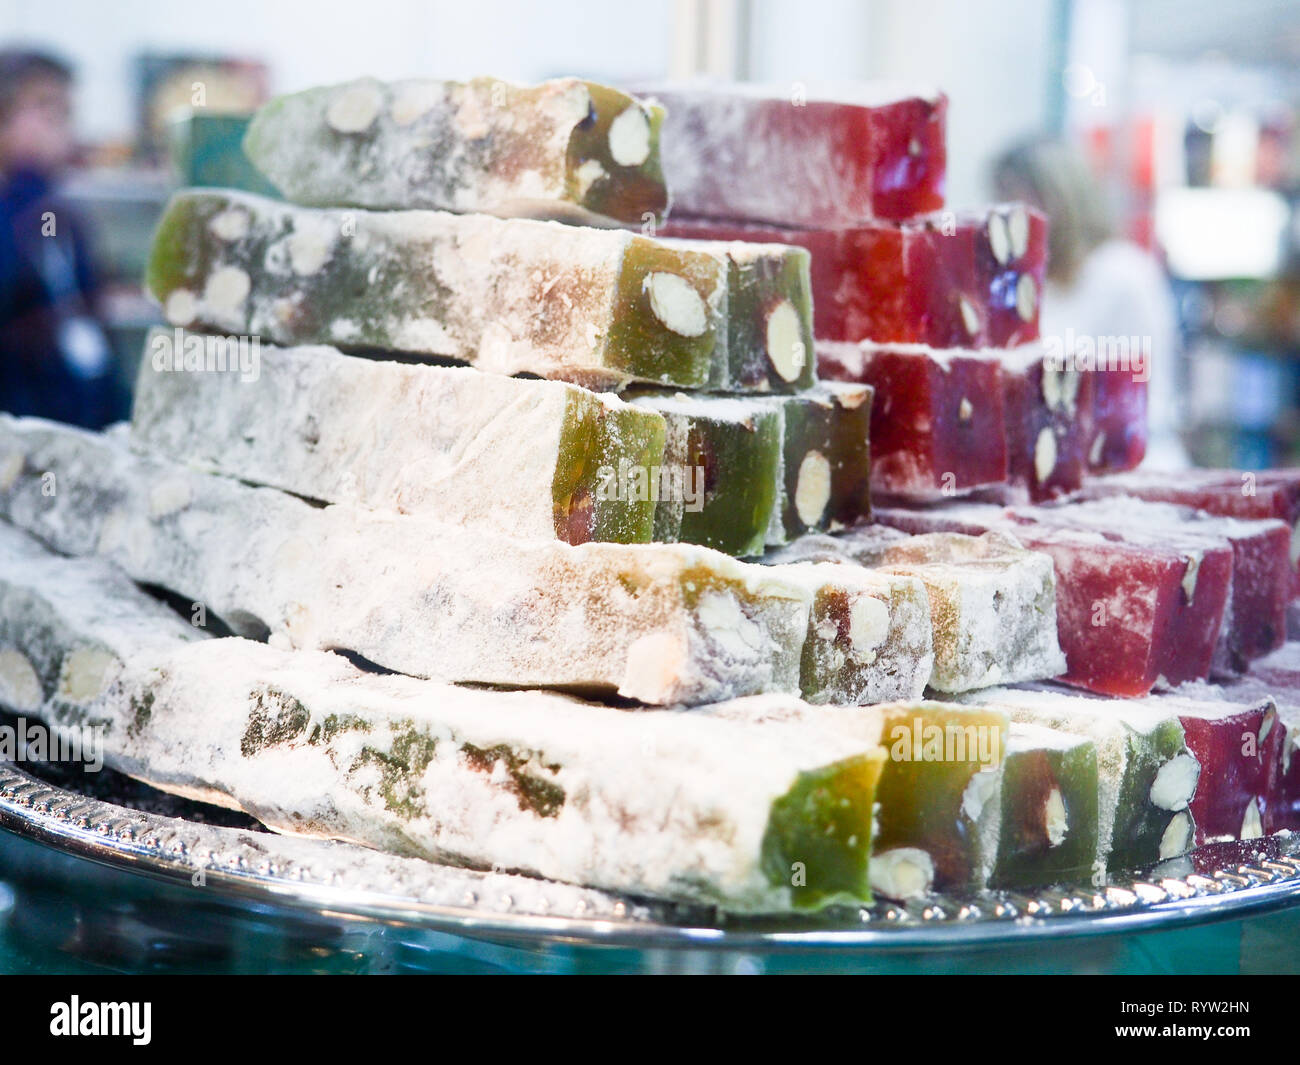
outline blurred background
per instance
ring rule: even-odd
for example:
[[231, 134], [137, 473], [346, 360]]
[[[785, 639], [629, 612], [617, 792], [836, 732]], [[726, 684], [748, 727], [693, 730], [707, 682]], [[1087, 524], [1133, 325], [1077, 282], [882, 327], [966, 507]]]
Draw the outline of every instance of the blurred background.
[[[1254, 467], [1300, 463], [1300, 141], [1300, 0], [804, 0], [640, 0], [636, 3], [411, 0], [227, 0], [220, 4], [185, 5], [159, 0], [0, 0], [0, 221], [16, 218], [53, 191], [68, 208], [60, 254], [21, 277], [24, 251], [0, 230], [0, 357], [15, 360], [35, 342], [14, 325], [11, 294], [36, 284], [56, 321], [70, 420], [95, 425], [125, 416], [143, 332], [159, 318], [138, 284], [151, 229], [170, 190], [180, 183], [256, 185], [257, 175], [238, 171], [238, 124], [222, 116], [245, 114], [272, 94], [369, 74], [381, 77], [494, 75], [528, 81], [569, 73], [614, 83], [703, 74], [782, 84], [884, 79], [938, 85], [950, 95], [948, 201], [959, 208], [1010, 194], [1041, 200], [1060, 233], [1044, 310], [1044, 332], [1077, 329], [1155, 337], [1153, 462]], [[0, 377], [0, 408], [21, 407], [16, 386]]]

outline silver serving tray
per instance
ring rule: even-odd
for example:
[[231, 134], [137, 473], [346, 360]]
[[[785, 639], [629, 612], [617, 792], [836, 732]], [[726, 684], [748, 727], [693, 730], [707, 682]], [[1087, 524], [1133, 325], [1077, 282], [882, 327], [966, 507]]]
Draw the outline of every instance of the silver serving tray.
[[1241, 916], [1300, 903], [1300, 835], [1287, 833], [1248, 842], [1214, 845], [1134, 877], [1122, 877], [1106, 888], [1054, 889], [1036, 893], [990, 893], [968, 898], [934, 896], [908, 904], [882, 903], [781, 921], [725, 918], [710, 909], [638, 900], [519, 875], [479, 872], [387, 855], [350, 844], [281, 836], [254, 829], [226, 828], [106, 802], [46, 782], [9, 763], [0, 763], [0, 828], [69, 855], [210, 892], [230, 901], [272, 905], [332, 918], [378, 921], [473, 937], [534, 945], [561, 943], [652, 948], [724, 948], [752, 950], [939, 948], [1033, 938], [1134, 932]]

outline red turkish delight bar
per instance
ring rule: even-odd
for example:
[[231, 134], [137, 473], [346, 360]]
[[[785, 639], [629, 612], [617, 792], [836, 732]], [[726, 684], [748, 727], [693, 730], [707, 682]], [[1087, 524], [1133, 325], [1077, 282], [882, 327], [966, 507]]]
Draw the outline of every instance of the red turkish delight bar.
[[995, 529], [1011, 533], [1028, 548], [1048, 554], [1054, 560], [1057, 585], [1057, 618], [1059, 639], [1067, 661], [1067, 670], [1060, 680], [1105, 695], [1144, 696], [1158, 684], [1166, 686], [1208, 677], [1230, 600], [1233, 553], [1227, 542], [1215, 542], [1206, 537], [1121, 531], [1122, 525], [1106, 530], [1080, 525], [1019, 520], [1014, 510], [992, 504], [968, 503], [902, 509], [885, 502], [872, 509], [877, 521], [910, 532], [951, 531], [975, 534]]
[[1001, 367], [997, 359], [980, 352], [937, 351], [920, 347], [878, 348], [861, 344], [817, 343], [818, 372], [824, 379], [871, 385], [875, 389], [870, 434], [872, 490], [916, 498], [936, 498], [1006, 481], [1008, 464]]
[[1241, 672], [1249, 662], [1280, 647], [1285, 639], [1287, 604], [1290, 598], [1290, 529], [1281, 522], [1245, 520], [1216, 516], [1177, 505], [1121, 497], [1038, 508], [1015, 508], [1012, 513], [1016, 520], [1082, 525], [1102, 530], [1120, 529], [1127, 533], [1140, 532], [1155, 539], [1201, 537], [1211, 546], [1227, 542], [1233, 551], [1231, 604], [1221, 638], [1221, 650], [1214, 664], [1214, 672]]
[[1138, 471], [1111, 475], [1091, 480], [1081, 489], [1080, 498], [1099, 498], [1119, 495], [1189, 506], [1212, 514], [1243, 519], [1279, 519], [1292, 531], [1293, 595], [1300, 596], [1300, 569], [1296, 568], [1300, 553], [1300, 468], [1261, 471], [1195, 470], [1178, 471], [1176, 476]]
[[1094, 375], [1059, 366], [1046, 356], [1042, 345], [1030, 344], [1006, 352], [1001, 356], [1010, 483], [1023, 488], [1028, 499], [1035, 502], [1059, 497], [1080, 488], [1086, 473], [1091, 436]]
[[837, 229], [812, 229], [721, 223], [673, 216], [664, 233], [676, 236], [802, 245], [812, 253], [811, 275], [814, 304], [814, 333], [819, 339], [884, 344], [923, 344], [938, 348], [1013, 347], [1038, 338], [1039, 306], [1046, 266], [1047, 220], [1040, 213], [1017, 203], [970, 213], [941, 212], [898, 224], [882, 222]]
[[[1274, 700], [1278, 711], [1278, 757], [1274, 764], [1264, 819], [1264, 831], [1269, 834], [1283, 830], [1300, 830], [1300, 642], [1286, 642], [1275, 652], [1252, 663], [1248, 675], [1238, 678], [1221, 689], [1227, 698], [1236, 701], [1269, 697]], [[1183, 686], [1178, 694], [1193, 688], [1204, 688], [1209, 686]]]
[[1097, 473], [1132, 470], [1140, 464], [1145, 455], [1147, 440], [1147, 383], [1144, 377], [1124, 368], [1097, 368], [1088, 373], [1093, 383], [1091, 439], [1088, 451], [1089, 469]]
[[809, 93], [802, 88], [695, 84], [641, 86], [637, 94], [658, 99], [668, 110], [660, 137], [661, 161], [675, 211], [704, 217], [753, 220], [808, 226], [844, 226], [874, 219], [903, 219], [942, 207], [946, 161], [945, 124], [947, 101], [942, 93], [914, 93], [887, 86], [863, 87], [839, 99]]
[[1265, 825], [1270, 819], [1269, 803], [1275, 768], [1280, 759], [1280, 730], [1277, 726], [1278, 715], [1272, 699], [1266, 698], [1240, 702], [1230, 699], [1215, 699], [1209, 686], [1193, 686], [1189, 697], [1182, 689], [1172, 695], [1156, 695], [1142, 701], [1159, 709], [1176, 713], [1183, 725], [1186, 745], [1201, 765], [1201, 780], [1210, 785], [1198, 787], [1189, 807], [1195, 823], [1196, 845], [1230, 840], [1258, 838], [1266, 833]]

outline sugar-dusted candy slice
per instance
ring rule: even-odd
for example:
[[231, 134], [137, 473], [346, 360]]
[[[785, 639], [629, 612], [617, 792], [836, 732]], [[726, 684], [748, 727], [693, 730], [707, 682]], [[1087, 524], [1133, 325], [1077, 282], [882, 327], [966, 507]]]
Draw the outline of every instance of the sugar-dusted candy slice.
[[878, 345], [919, 344], [939, 348], [1009, 348], [1038, 338], [1039, 306], [1045, 275], [1047, 222], [1042, 215], [1021, 205], [1009, 203], [975, 213], [935, 214], [898, 223], [882, 222], [841, 228], [807, 229], [686, 219], [675, 213], [665, 232], [676, 235], [801, 245], [811, 251], [815, 333], [819, 340], [850, 342], [868, 341]]
[[809, 607], [808, 593], [771, 568], [749, 565], [693, 545], [530, 542], [409, 515], [391, 515], [340, 505], [320, 508], [283, 493], [132, 455], [115, 439], [38, 421], [0, 418], [0, 515], [67, 555], [104, 555], [139, 582], [157, 585], [202, 606], [242, 635], [268, 636], [282, 646], [348, 650], [388, 669], [450, 681], [606, 691], [651, 704], [698, 703], [762, 691], [797, 692]]
[[179, 192], [170, 202], [156, 232], [147, 271], [147, 287], [172, 325], [242, 336], [252, 334], [278, 344], [333, 344], [463, 361], [494, 372], [557, 378], [601, 388], [618, 388], [635, 381], [687, 388], [706, 387], [727, 359], [727, 263], [723, 258], [623, 231], [566, 226], [558, 223], [428, 211], [386, 212], [295, 207], [243, 193], [197, 190]]
[[[715, 905], [733, 912], [782, 912], [870, 901], [869, 862], [874, 794], [885, 753], [846, 735], [771, 725], [760, 727], [684, 712], [633, 714], [551, 693], [487, 691], [361, 671], [340, 655], [310, 651], [293, 652], [238, 638], [183, 644], [164, 654], [142, 653], [124, 661], [112, 684], [75, 704], [46, 705], [41, 714], [57, 724], [93, 723], [109, 765], [162, 790], [246, 812], [277, 832], [336, 839], [441, 862], [504, 869], [630, 893]], [[75, 655], [83, 636], [75, 627], [51, 629], [57, 654]]]
[[137, 654], [161, 655], [182, 644], [203, 638], [207, 634], [137, 587], [122, 573], [99, 559], [68, 559], [54, 554], [37, 541], [10, 526], [0, 523], [0, 704], [15, 712], [37, 714], [47, 704], [66, 709], [59, 724], [79, 728], [88, 724], [78, 708], [112, 686], [126, 660]]
[[666, 425], [664, 468], [673, 476], [661, 477], [655, 516], [655, 539], [664, 542], [686, 542], [710, 547], [738, 556], [762, 554], [777, 499], [777, 486], [782, 466], [782, 419], [779, 411], [758, 399], [704, 395], [650, 393], [637, 395], [630, 402], [634, 408], [662, 416]]
[[1009, 728], [997, 790], [996, 842], [984, 844], [992, 857], [986, 884], [992, 889], [1025, 889], [1090, 882], [1094, 874], [1098, 835], [1098, 755], [1096, 745], [1084, 735], [1014, 721]]
[[768, 726], [776, 724], [795, 726], [807, 734], [826, 731], [853, 735], [862, 746], [881, 744], [887, 755], [876, 791], [877, 806], [871, 870], [872, 889], [885, 897], [907, 899], [938, 891], [983, 887], [992, 859], [984, 849], [990, 833], [983, 830], [996, 810], [996, 802], [985, 809], [984, 799], [996, 792], [1008, 730], [1007, 716], [999, 710], [931, 701], [905, 701], [863, 708], [806, 705], [791, 700], [757, 697], [699, 709], [696, 713], [740, 718]]
[[781, 545], [808, 532], [843, 528], [870, 518], [870, 438], [873, 391], [870, 386], [825, 381], [809, 391], [792, 396], [769, 399], [767, 403], [779, 411], [782, 422], [782, 466], [778, 488], [778, 502], [767, 537], [769, 545]]
[[813, 335], [813, 313], [809, 253], [801, 247], [731, 241], [669, 240], [668, 245], [709, 253], [724, 259], [728, 266], [727, 329], [727, 360], [717, 362], [711, 388], [723, 391], [760, 392], [766, 391], [789, 392], [810, 388], [816, 377]]
[[807, 548], [797, 543], [775, 557], [786, 558], [805, 550], [813, 561], [827, 559], [825, 540], [862, 565], [888, 572], [918, 577], [925, 585], [930, 598], [935, 662], [930, 686], [941, 692], [961, 692], [994, 685], [1055, 677], [1066, 667], [1056, 635], [1056, 586], [1050, 558], [1022, 548], [1016, 541], [998, 532], [974, 537], [942, 533], [901, 538], [879, 532], [879, 526], [865, 526], [834, 537], [815, 538]]
[[946, 155], [945, 140], [946, 96], [928, 91], [914, 92], [888, 85], [866, 86], [848, 95], [822, 97], [799, 88], [681, 83], [645, 86], [645, 94], [667, 108], [662, 140], [663, 166], [676, 212], [713, 218], [749, 219], [803, 226], [849, 225], [873, 218], [904, 219], [942, 206]]
[[1093, 376], [1054, 363], [1041, 344], [1028, 344], [1004, 353], [1001, 358], [1009, 476], [1011, 482], [1024, 488], [1030, 501], [1048, 500], [1076, 490], [1083, 482], [1088, 466], [1090, 440]]
[[1113, 700], [1082, 696], [1036, 686], [1029, 688], [1007, 688], [975, 693], [962, 699], [1006, 711], [1011, 720], [1058, 729], [1088, 737], [1096, 745], [1099, 777], [1098, 840], [1093, 882], [1102, 885], [1115, 874], [1144, 868], [1185, 853], [1194, 836], [1190, 807], [1201, 779], [1200, 764], [1186, 746], [1183, 725], [1175, 712]]
[[933, 655], [929, 600], [924, 585], [915, 578], [870, 570], [860, 566], [810, 562], [780, 565], [781, 579], [804, 584], [812, 600], [808, 632], [803, 650], [801, 689], [804, 698], [815, 704], [864, 705], [921, 697], [932, 675]]
[[1002, 372], [998, 360], [987, 353], [931, 350], [923, 348], [876, 348], [871, 346], [818, 342], [818, 370], [825, 379], [871, 385], [874, 391], [871, 427], [871, 478], [874, 491], [922, 499], [938, 498], [1005, 481], [1009, 472]]
[[1141, 702], [1158, 710], [1177, 714], [1184, 728], [1186, 745], [1201, 765], [1201, 783], [1189, 808], [1195, 823], [1195, 844], [1261, 837], [1269, 818], [1268, 803], [1275, 765], [1279, 762], [1282, 731], [1277, 726], [1277, 711], [1272, 698], [1245, 700], [1216, 698], [1209, 687], [1190, 685], [1169, 695], [1149, 696]]
[[[1123, 529], [1126, 534], [1145, 535], [1171, 543], [1203, 538], [1209, 544], [1229, 543], [1233, 553], [1231, 599], [1221, 641], [1222, 651], [1215, 670], [1241, 671], [1252, 660], [1280, 647], [1286, 636], [1286, 608], [1290, 597], [1290, 528], [1278, 521], [1243, 520], [1211, 515], [1175, 505], [1121, 497], [1068, 504], [1050, 508], [1017, 508], [1012, 513], [1019, 520], [1075, 524], [1104, 530]], [[1194, 583], [1189, 593], [1194, 597]]]
[[658, 151], [663, 108], [595, 83], [567, 77], [526, 86], [489, 77], [462, 82], [410, 78], [390, 83], [366, 78], [277, 97], [258, 110], [243, 144], [250, 159], [291, 201], [314, 206], [351, 206], [380, 209], [428, 209], [638, 226], [661, 218], [669, 204]]
[[1017, 520], [1007, 508], [985, 503], [957, 503], [945, 506], [873, 508], [876, 521], [913, 533], [944, 531], [974, 534], [996, 529], [1012, 535], [1028, 549], [1048, 555], [1055, 565], [1057, 629], [1068, 667], [1060, 678], [1075, 686], [1104, 694], [1131, 696], [1147, 694], [1156, 684], [1173, 685], [1209, 676], [1230, 602], [1233, 559], [1231, 545], [1198, 537], [1171, 537], [1168, 533]]
[[187, 464], [320, 501], [420, 514], [529, 539], [558, 539], [575, 544], [589, 541], [648, 542], [653, 539], [654, 500], [632, 482], [629, 471], [662, 467], [665, 429], [662, 417], [603, 394], [560, 382], [510, 378], [466, 368], [380, 362], [343, 355], [331, 347], [258, 347], [255, 380], [243, 375], [232, 358], [233, 372], [184, 372], [187, 345], [199, 353], [225, 339], [158, 328], [150, 334], [138, 374], [131, 445], [142, 453], [165, 459], [183, 455]]
[[1089, 479], [1078, 495], [1086, 499], [1125, 496], [1192, 507], [1212, 514], [1243, 519], [1276, 519], [1285, 522], [1292, 531], [1293, 594], [1300, 595], [1300, 524], [1300, 470], [1276, 470], [1246, 471], [1193, 469], [1179, 471], [1177, 477], [1139, 470]]

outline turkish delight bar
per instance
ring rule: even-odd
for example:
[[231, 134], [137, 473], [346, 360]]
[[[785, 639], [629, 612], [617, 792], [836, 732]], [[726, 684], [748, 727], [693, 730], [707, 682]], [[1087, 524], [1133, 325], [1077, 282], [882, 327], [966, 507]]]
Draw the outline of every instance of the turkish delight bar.
[[1286, 613], [1290, 595], [1290, 528], [1278, 521], [1245, 520], [1216, 516], [1175, 505], [1120, 498], [1112, 498], [1037, 509], [1017, 508], [1012, 513], [1016, 519], [1050, 523], [1060, 522], [1106, 530], [1122, 529], [1131, 536], [1146, 535], [1169, 543], [1202, 538], [1211, 545], [1229, 543], [1233, 554], [1231, 599], [1222, 634], [1220, 655], [1214, 671], [1244, 671], [1248, 662], [1280, 647], [1286, 636]]
[[1074, 686], [1103, 694], [1130, 696], [1144, 695], [1157, 685], [1169, 686], [1209, 676], [1230, 604], [1233, 556], [1229, 543], [1196, 536], [1171, 536], [1165, 533], [1016, 520], [1008, 509], [994, 504], [958, 503], [952, 505], [907, 508], [888, 506], [873, 509], [877, 521], [914, 534], [940, 531], [978, 534], [997, 529], [1013, 537], [1031, 551], [1048, 555], [1055, 565], [1057, 629], [1068, 667], [1059, 678]]
[[260, 344], [254, 377], [235, 372], [187, 372], [187, 360], [202, 368], [207, 350], [225, 339], [160, 328], [149, 334], [137, 379], [131, 438], [133, 449], [163, 460], [182, 454], [189, 465], [320, 501], [435, 516], [444, 521], [534, 540], [648, 542], [654, 538], [654, 500], [629, 481], [629, 470], [659, 470], [664, 462], [665, 423], [661, 415], [621, 402], [617, 397], [556, 381], [515, 379], [464, 368], [384, 362], [348, 356], [326, 346], [280, 348]]
[[778, 481], [778, 496], [767, 538], [768, 545], [778, 546], [809, 532], [840, 529], [870, 518], [870, 438], [873, 391], [870, 386], [824, 381], [806, 392], [762, 401], [778, 411], [782, 422], [782, 467]]
[[243, 193], [195, 189], [178, 193], [170, 200], [155, 235], [146, 276], [147, 287], [171, 325], [261, 339], [283, 345], [324, 344], [467, 362], [483, 370], [561, 379], [593, 387], [617, 389], [635, 381], [681, 388], [705, 388], [726, 364], [728, 265], [722, 257], [623, 231], [566, 226], [559, 223], [428, 211], [376, 211], [296, 207]]
[[[1097, 853], [1099, 781], [1097, 748], [1091, 739], [1076, 733], [1013, 721], [1009, 729], [996, 795], [996, 818], [986, 818], [984, 831], [994, 839], [986, 839], [987, 886], [993, 889], [1024, 889], [1059, 884], [1091, 883]], [[979, 800], [973, 791], [967, 797], [973, 806]]]
[[1300, 595], [1300, 570], [1295, 569], [1300, 559], [1300, 472], [1293, 470], [1233, 471], [1231, 470], [1179, 470], [1177, 477], [1137, 470], [1090, 479], [1080, 490], [1078, 498], [1093, 499], [1121, 496], [1188, 506], [1211, 514], [1242, 519], [1275, 519], [1283, 521], [1292, 531], [1293, 594]]
[[916, 898], [929, 892], [985, 886], [990, 862], [986, 846], [991, 833], [985, 829], [997, 805], [973, 807], [969, 797], [975, 793], [985, 798], [997, 792], [1009, 730], [1007, 716], [1000, 710], [926, 700], [907, 701], [862, 708], [809, 705], [757, 697], [701, 709], [698, 713], [741, 718], [762, 723], [796, 725], [807, 733], [828, 729], [856, 736], [862, 745], [880, 744], [888, 753], [876, 789], [877, 809], [871, 863], [872, 886], [879, 894], [898, 899]]
[[664, 109], [597, 83], [566, 77], [528, 86], [489, 77], [461, 82], [411, 78], [390, 83], [366, 78], [274, 98], [256, 113], [243, 143], [246, 154], [288, 200], [312, 206], [435, 210], [640, 226], [662, 218], [668, 203], [658, 147]]
[[1147, 426], [1148, 385], [1146, 373], [1128, 366], [1099, 366], [1087, 372], [1093, 383], [1092, 438], [1088, 452], [1089, 469], [1094, 473], [1129, 471], [1137, 467], [1145, 457], [1148, 431]]
[[[190, 641], [177, 618], [169, 629], [154, 616], [160, 608], [99, 559], [20, 566], [0, 555], [0, 637], [62, 664], [61, 688], [36, 707], [52, 726], [95, 729], [109, 765], [165, 791], [243, 811], [279, 832], [345, 840], [408, 856], [515, 871], [634, 893], [710, 903], [742, 912], [817, 908], [831, 901], [868, 902], [873, 793], [885, 752], [846, 733], [810, 732], [774, 724], [761, 728], [687, 712], [630, 713], [553, 693], [488, 691], [361, 671], [337, 654], [285, 650], [238, 638]], [[96, 622], [101, 611], [121, 625]]]
[[1088, 450], [1091, 445], [1091, 427], [1093, 376], [1056, 364], [1042, 345], [1028, 344], [1001, 354], [1009, 481], [1023, 489], [1029, 500], [1036, 502], [1055, 498], [1080, 488], [1088, 469]]
[[930, 686], [940, 692], [961, 692], [994, 685], [1050, 678], [1062, 672], [1065, 666], [1055, 629], [1055, 584], [1050, 559], [1022, 548], [1014, 540], [996, 533], [976, 537], [946, 534], [901, 537], [879, 526], [863, 526], [836, 536], [808, 536], [768, 556], [766, 561], [780, 563], [801, 561], [856, 564], [887, 573], [915, 577], [925, 585], [930, 602], [934, 660]]
[[1096, 746], [1099, 779], [1098, 806], [1098, 837], [1093, 882], [1104, 884], [1108, 875], [1145, 868], [1184, 853], [1192, 844], [1195, 830], [1190, 808], [1201, 778], [1200, 765], [1186, 745], [1183, 725], [1175, 712], [1113, 700], [1084, 696], [1038, 687], [989, 690], [962, 699], [1004, 710], [1012, 720], [1087, 736]]
[[1223, 698], [1238, 702], [1271, 697], [1277, 708], [1278, 757], [1274, 764], [1264, 816], [1264, 831], [1269, 834], [1284, 830], [1300, 830], [1300, 758], [1295, 757], [1300, 745], [1300, 642], [1289, 641], [1276, 651], [1251, 663], [1248, 674], [1223, 685]]
[[683, 545], [528, 542], [412, 516], [382, 514], [345, 506], [318, 507], [276, 491], [134, 456], [115, 439], [38, 421], [0, 418], [0, 515], [64, 554], [105, 556], [141, 583], [158, 585], [203, 606], [241, 635], [269, 637], [282, 646], [347, 650], [387, 669], [451, 681], [615, 692], [648, 704], [699, 703], [763, 691], [797, 692], [809, 607], [808, 594], [770, 567], [749, 566], [707, 549]]
[[662, 542], [685, 542], [703, 545], [737, 556], [762, 554], [777, 499], [777, 487], [782, 467], [782, 419], [779, 411], [757, 399], [705, 395], [648, 393], [631, 398], [632, 407], [661, 416], [666, 426], [664, 468], [675, 476], [659, 479], [654, 525], [655, 539]]
[[676, 212], [712, 218], [756, 220], [802, 226], [850, 225], [874, 218], [903, 219], [942, 207], [946, 154], [945, 139], [946, 97], [939, 93], [917, 93], [885, 85], [862, 88], [840, 98], [826, 97], [802, 89], [682, 83], [644, 86], [644, 94], [663, 104], [667, 111], [661, 143], [663, 167]]
[[1239, 701], [1214, 692], [1212, 686], [1191, 684], [1180, 687], [1171, 694], [1149, 696], [1140, 703], [1163, 712], [1176, 714], [1183, 725], [1187, 747], [1200, 764], [1202, 784], [1188, 807], [1195, 822], [1195, 845], [1232, 840], [1257, 838], [1265, 834], [1270, 790], [1281, 755], [1282, 730], [1277, 727], [1277, 709], [1271, 697]]
[[[206, 633], [133, 585], [130, 580], [100, 559], [63, 559], [13, 527], [0, 522], [0, 703], [15, 712], [37, 714], [48, 702], [75, 707], [95, 698], [114, 682], [124, 660], [136, 654], [160, 656], [188, 642], [202, 639]], [[63, 724], [81, 724], [70, 717]]]
[[664, 231], [673, 236], [800, 245], [811, 252], [815, 334], [819, 340], [885, 345], [918, 344], [941, 349], [1011, 348], [1038, 339], [1039, 308], [1046, 267], [1046, 219], [1038, 212], [1017, 203], [959, 215], [946, 212], [898, 223], [880, 222], [846, 228], [804, 229], [684, 219], [675, 214]]
[[870, 444], [872, 490], [921, 500], [949, 497], [980, 487], [1005, 483], [1008, 475], [1007, 433], [1002, 368], [996, 356], [975, 351], [941, 351], [920, 347], [879, 348], [867, 345], [818, 342], [818, 363], [820, 375], [829, 380], [870, 385], [874, 391]]
[[929, 601], [924, 584], [912, 577], [877, 572], [858, 566], [808, 562], [780, 566], [781, 579], [803, 584], [811, 599], [808, 633], [804, 644], [800, 684], [803, 697], [811, 703], [853, 706], [920, 698], [929, 682], [934, 664]]
[[810, 254], [801, 247], [728, 241], [666, 240], [665, 244], [718, 256], [727, 263], [728, 277], [726, 362], [717, 361], [711, 388], [722, 391], [753, 392], [793, 392], [811, 387], [816, 377], [813, 332], [813, 306], [810, 277]]

